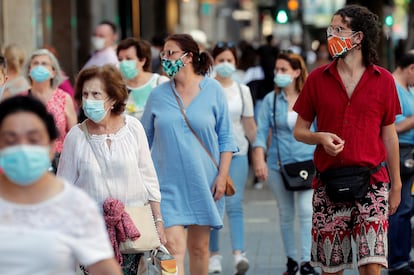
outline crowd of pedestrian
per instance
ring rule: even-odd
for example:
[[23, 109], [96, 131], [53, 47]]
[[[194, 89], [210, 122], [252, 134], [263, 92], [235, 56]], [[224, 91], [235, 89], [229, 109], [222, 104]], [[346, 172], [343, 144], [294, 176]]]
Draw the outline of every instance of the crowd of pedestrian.
[[[76, 76], [74, 87], [59, 65], [57, 53], [49, 44], [27, 56], [19, 45], [9, 44], [0, 56], [0, 218], [0, 274], [75, 274], [76, 267], [82, 274], [140, 274], [145, 253], [121, 253], [114, 235], [108, 235], [108, 218], [104, 205], [109, 197], [127, 207], [149, 205], [160, 242], [176, 260], [177, 275], [185, 274], [185, 258], [188, 253], [189, 273], [196, 275], [222, 272], [222, 260], [231, 257], [236, 275], [248, 274], [250, 264], [245, 243], [243, 201], [249, 167], [253, 167], [255, 189], [267, 183], [275, 198], [279, 214], [279, 225], [286, 259], [286, 274], [340, 274], [354, 266], [354, 253], [360, 274], [380, 274], [382, 268], [388, 268], [390, 274], [414, 274], [414, 263], [411, 259], [411, 220], [414, 208], [412, 185], [414, 181], [414, 52], [403, 53], [392, 74], [378, 65], [376, 48], [380, 33], [379, 17], [360, 5], [348, 5], [335, 12], [327, 29], [327, 40], [318, 43], [316, 64], [306, 64], [306, 58], [293, 49], [281, 49], [270, 34], [258, 49], [246, 42], [217, 41], [209, 48], [205, 37], [198, 32], [166, 35], [152, 44], [146, 40], [129, 37], [117, 42], [117, 26], [109, 21], [99, 22], [91, 39], [94, 52]], [[297, 177], [313, 179], [312, 186], [299, 190], [287, 189], [285, 166], [296, 167]], [[228, 219], [232, 255], [222, 255], [218, 244], [225, 214]], [[237, 191], [232, 197], [225, 195], [229, 175]], [[299, 164], [309, 160], [316, 173], [308, 175]], [[295, 240], [295, 230], [300, 231], [300, 247]], [[119, 216], [127, 215], [124, 208]]]

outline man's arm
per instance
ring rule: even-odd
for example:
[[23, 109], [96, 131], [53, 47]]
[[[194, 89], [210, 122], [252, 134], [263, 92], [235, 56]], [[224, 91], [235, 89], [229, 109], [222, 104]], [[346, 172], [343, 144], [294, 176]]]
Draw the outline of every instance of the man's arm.
[[335, 156], [342, 151], [344, 147], [345, 141], [343, 140], [335, 134], [326, 132], [314, 132], [310, 130], [311, 122], [305, 120], [299, 115], [297, 119], [293, 134], [296, 139], [301, 142], [312, 145], [316, 145], [321, 144], [328, 155]]

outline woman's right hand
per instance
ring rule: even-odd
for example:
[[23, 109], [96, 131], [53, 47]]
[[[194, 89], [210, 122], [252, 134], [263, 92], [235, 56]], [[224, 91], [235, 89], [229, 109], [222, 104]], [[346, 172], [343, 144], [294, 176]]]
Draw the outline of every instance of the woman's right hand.
[[252, 154], [253, 165], [254, 169], [255, 175], [260, 181], [266, 181], [268, 176], [267, 164], [266, 163], [264, 155], [264, 149], [261, 147], [257, 147], [253, 149]]
[[255, 176], [261, 181], [266, 181], [268, 176], [268, 174], [267, 165], [265, 161], [258, 161], [254, 166]]

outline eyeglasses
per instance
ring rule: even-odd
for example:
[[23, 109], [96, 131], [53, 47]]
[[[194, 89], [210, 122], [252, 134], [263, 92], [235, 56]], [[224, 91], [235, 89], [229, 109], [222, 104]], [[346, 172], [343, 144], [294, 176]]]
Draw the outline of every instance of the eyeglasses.
[[164, 51], [160, 52], [160, 58], [163, 58], [170, 57], [175, 54], [181, 52], [185, 52], [180, 50], [179, 51], [167, 50], [168, 51]]
[[218, 43], [217, 41], [216, 47], [219, 48], [234, 48], [236, 46], [235, 43], [231, 42], [227, 42], [219, 41]]
[[283, 54], [288, 55], [296, 53], [291, 49], [283, 49], [279, 51], [279, 54]]
[[339, 35], [344, 34], [351, 33], [351, 34], [355, 33], [355, 31], [349, 30], [343, 30], [345, 29], [339, 26], [333, 27], [334, 26], [329, 26], [326, 31], [328, 36], [335, 34]]

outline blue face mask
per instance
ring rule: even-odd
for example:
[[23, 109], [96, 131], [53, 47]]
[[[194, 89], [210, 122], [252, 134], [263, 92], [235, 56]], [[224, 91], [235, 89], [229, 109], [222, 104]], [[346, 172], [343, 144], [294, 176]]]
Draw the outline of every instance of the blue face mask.
[[124, 78], [129, 80], [135, 78], [138, 74], [138, 70], [136, 66], [137, 63], [136, 60], [125, 60], [120, 62], [120, 71], [122, 75]]
[[30, 76], [32, 79], [33, 80], [40, 83], [50, 79], [51, 75], [50, 71], [44, 66], [42, 65], [38, 65], [33, 68], [32, 68], [30, 72]]
[[184, 67], [185, 65], [181, 59], [183, 57], [187, 55], [187, 53], [186, 53], [178, 59], [176, 60], [162, 59], [161, 62], [162, 67], [164, 72], [165, 72], [168, 77], [172, 78], [178, 73], [180, 69]]
[[108, 110], [105, 110], [105, 105], [104, 107], [105, 100], [83, 100], [82, 105], [82, 107], [86, 116], [94, 122], [97, 123], [103, 120], [107, 114]]
[[293, 80], [290, 74], [284, 74], [276, 73], [274, 78], [274, 82], [278, 87], [283, 88], [289, 86], [292, 82]]
[[228, 62], [224, 62], [217, 64], [214, 69], [215, 69], [216, 73], [220, 76], [224, 78], [230, 77], [236, 70], [235, 66], [232, 64]]
[[9, 180], [21, 186], [27, 186], [32, 184], [42, 177], [47, 172], [51, 165], [51, 162], [49, 156], [49, 146], [23, 145], [17, 145], [15, 146], [8, 147], [0, 151], [0, 166], [3, 170], [4, 173]]
[[2, 99], [4, 91], [5, 85], [1, 85], [0, 88], [0, 99]]

